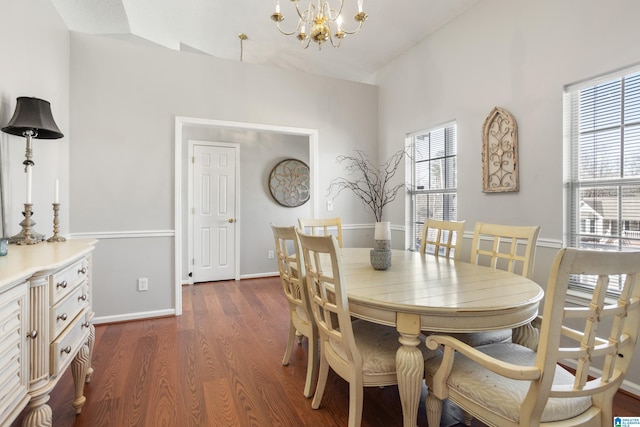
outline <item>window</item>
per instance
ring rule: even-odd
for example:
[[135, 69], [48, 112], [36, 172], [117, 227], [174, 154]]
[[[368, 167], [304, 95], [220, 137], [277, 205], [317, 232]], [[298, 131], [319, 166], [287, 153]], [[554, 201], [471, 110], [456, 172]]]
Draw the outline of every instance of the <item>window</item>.
[[443, 126], [409, 136], [410, 144], [412, 153], [411, 160], [410, 215], [410, 221], [408, 229], [409, 248], [413, 250], [419, 249], [422, 230], [425, 219], [430, 218], [444, 220], [455, 220], [457, 216], [457, 181], [456, 177], [457, 169], [456, 155], [457, 151], [456, 128], [456, 123], [449, 123]]
[[[565, 169], [565, 183], [567, 205], [566, 240], [565, 245], [573, 247], [620, 251], [636, 251], [640, 249], [640, 66], [634, 69], [618, 73], [567, 88], [565, 92], [565, 119], [567, 158]], [[575, 276], [572, 280], [572, 287], [594, 287], [593, 279]], [[624, 276], [609, 283], [609, 294], [614, 295], [620, 291]]]

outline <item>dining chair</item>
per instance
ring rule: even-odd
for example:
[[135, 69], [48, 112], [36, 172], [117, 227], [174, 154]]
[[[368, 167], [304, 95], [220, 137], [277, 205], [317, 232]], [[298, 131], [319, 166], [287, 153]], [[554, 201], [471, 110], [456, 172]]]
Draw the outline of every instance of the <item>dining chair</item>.
[[[640, 252], [612, 252], [567, 248], [558, 251], [552, 266], [546, 290], [543, 314], [539, 319], [540, 337], [537, 351], [512, 343], [497, 343], [474, 348], [450, 336], [434, 334], [427, 338], [427, 344], [432, 350], [442, 345], [443, 353], [425, 362], [425, 376], [428, 387], [426, 403], [429, 426], [439, 426], [443, 400], [449, 399], [471, 415], [490, 426], [611, 426], [613, 421], [612, 404], [615, 394], [623, 380], [633, 357], [640, 321]], [[588, 304], [578, 307], [566, 301], [569, 282], [577, 279], [595, 284]], [[612, 300], [607, 297], [608, 288], [620, 290], [619, 296]], [[559, 364], [573, 367], [567, 370]]]
[[[304, 234], [298, 231], [304, 259], [308, 289], [312, 312], [317, 325], [320, 337], [320, 365], [317, 386], [312, 402], [312, 409], [319, 409], [324, 393], [330, 368], [349, 383], [349, 410], [348, 427], [356, 427], [361, 425], [364, 393], [363, 387], [397, 385], [396, 366], [396, 353], [400, 345], [399, 336], [395, 328], [361, 320], [352, 320], [350, 315], [346, 289], [347, 284], [344, 277], [339, 245], [335, 236], [316, 236]], [[426, 358], [431, 353], [424, 343], [424, 337], [420, 337], [422, 343], [417, 346]]]
[[514, 226], [476, 222], [471, 248], [470, 264], [486, 264], [493, 268], [498, 268], [513, 272], [530, 279], [533, 275], [536, 246], [538, 235], [540, 230], [540, 226]]
[[287, 227], [277, 226], [271, 225], [275, 241], [278, 267], [282, 287], [289, 306], [289, 332], [286, 350], [282, 362], [285, 366], [289, 364], [296, 336], [302, 341], [302, 336], [306, 336], [308, 341], [307, 370], [304, 391], [304, 397], [312, 397], [319, 366], [318, 345], [318, 331], [311, 310], [306, 288], [304, 263], [300, 262], [301, 257], [299, 242], [294, 226]]
[[[478, 222], [475, 226], [471, 249], [470, 263], [475, 264], [486, 265], [494, 269], [502, 269], [531, 279], [533, 275], [537, 238], [540, 230], [540, 226], [513, 226]], [[476, 346], [503, 341], [508, 341], [512, 339], [512, 329], [507, 329], [474, 333], [460, 333], [455, 336], [470, 345]]]
[[339, 247], [343, 247], [342, 228], [340, 217], [336, 217], [332, 218], [308, 219], [299, 218], [298, 223], [301, 230], [305, 233], [313, 235], [327, 235], [334, 234], [339, 244]]
[[462, 237], [464, 231], [465, 221], [447, 221], [432, 219], [429, 218], [425, 220], [420, 243], [420, 254], [429, 253], [435, 256], [443, 256], [447, 258], [459, 259], [461, 254], [460, 247], [461, 247]]

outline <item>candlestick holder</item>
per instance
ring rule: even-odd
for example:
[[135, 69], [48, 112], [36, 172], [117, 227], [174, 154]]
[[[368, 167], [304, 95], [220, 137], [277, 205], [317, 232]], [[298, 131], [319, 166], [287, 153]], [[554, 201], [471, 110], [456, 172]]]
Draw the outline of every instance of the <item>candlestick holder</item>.
[[20, 245], [32, 245], [44, 241], [44, 235], [37, 233], [34, 229], [35, 223], [32, 218], [33, 214], [31, 203], [25, 203], [23, 213], [24, 219], [19, 223], [22, 227], [22, 231], [9, 239], [9, 243]]
[[53, 220], [53, 229], [54, 233], [53, 236], [47, 239], [47, 242], [63, 242], [67, 239], [63, 237], [58, 235], [59, 229], [59, 219], [58, 215], [60, 207], [60, 203], [52, 203], [54, 215]]

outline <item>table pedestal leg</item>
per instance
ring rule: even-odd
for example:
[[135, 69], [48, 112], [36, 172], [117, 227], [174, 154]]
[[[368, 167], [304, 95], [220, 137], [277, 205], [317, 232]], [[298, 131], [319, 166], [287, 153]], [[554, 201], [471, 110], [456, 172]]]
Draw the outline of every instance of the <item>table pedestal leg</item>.
[[396, 356], [396, 368], [398, 383], [398, 387], [403, 413], [403, 427], [415, 427], [417, 424], [417, 416], [424, 372], [424, 359], [421, 352], [417, 347], [421, 341], [417, 338], [420, 331], [419, 323], [420, 321], [419, 316], [408, 315], [399, 313], [397, 319], [397, 329], [400, 334], [399, 340], [402, 345], [397, 351]]

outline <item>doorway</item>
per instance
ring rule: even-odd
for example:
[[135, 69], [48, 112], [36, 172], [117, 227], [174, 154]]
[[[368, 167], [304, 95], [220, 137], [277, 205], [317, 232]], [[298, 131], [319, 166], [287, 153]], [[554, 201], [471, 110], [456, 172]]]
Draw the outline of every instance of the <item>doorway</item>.
[[[303, 136], [308, 143], [309, 149], [310, 184], [311, 196], [309, 203], [312, 216], [317, 216], [319, 195], [317, 191], [318, 185], [318, 129], [313, 129], [292, 127], [216, 120], [176, 116], [175, 120], [174, 171], [175, 184], [174, 189], [174, 231], [175, 235], [174, 244], [174, 276], [175, 286], [174, 290], [175, 314], [182, 315], [182, 285], [190, 282], [187, 275], [189, 271], [189, 260], [182, 255], [188, 252], [188, 238], [184, 238], [188, 230], [188, 222], [182, 219], [187, 214], [184, 210], [187, 203], [188, 195], [186, 175], [183, 179], [183, 171], [187, 164], [188, 149], [187, 144], [188, 139], [185, 135], [185, 130], [196, 128], [209, 128], [223, 131], [228, 130], [240, 132], [255, 132], [275, 134]], [[236, 281], [240, 278], [238, 268], [239, 262], [236, 262]], [[236, 246], [236, 260], [239, 260], [240, 247]], [[236, 237], [242, 231], [238, 223], [236, 227]]]

